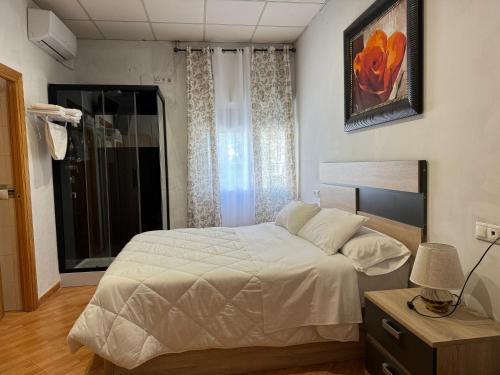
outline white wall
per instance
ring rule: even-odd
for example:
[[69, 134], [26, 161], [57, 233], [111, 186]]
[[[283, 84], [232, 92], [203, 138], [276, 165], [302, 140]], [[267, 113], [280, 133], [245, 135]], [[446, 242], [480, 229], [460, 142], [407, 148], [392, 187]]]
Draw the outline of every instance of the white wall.
[[[22, 73], [24, 84], [25, 104], [47, 101], [47, 83], [71, 83], [73, 79], [73, 72], [56, 61], [32, 43], [27, 38], [27, 6], [37, 7], [26, 0], [0, 0], [0, 62]], [[58, 264], [52, 177], [51, 159], [46, 146], [41, 125], [28, 116], [27, 123], [29, 142], [29, 158], [31, 193], [33, 212], [34, 235], [38, 284], [38, 292], [40, 296], [59, 280]]]
[[[158, 85], [165, 97], [167, 117], [167, 135], [169, 186], [170, 216], [171, 228], [185, 227], [187, 219], [187, 199], [186, 195], [187, 173], [186, 87], [185, 55], [181, 53], [174, 53], [172, 43], [166, 42], [95, 41], [79, 41], [79, 47], [75, 70], [77, 82], [83, 84], [111, 84]], [[154, 83], [154, 77], [164, 78], [165, 83]]]
[[[474, 238], [475, 220], [480, 219], [500, 224], [500, 72], [497, 68], [500, 63], [500, 44], [496, 36], [500, 30], [500, 2], [496, 0], [484, 0], [477, 2], [466, 0], [425, 1], [424, 115], [388, 125], [347, 134], [343, 130], [343, 30], [371, 4], [371, 0], [331, 0], [297, 42], [297, 84], [300, 131], [300, 184], [302, 196], [305, 200], [313, 200], [312, 190], [318, 188], [318, 163], [322, 161], [340, 161], [426, 159], [429, 163], [428, 240], [450, 243], [458, 246], [464, 270], [469, 270], [488, 245]], [[500, 320], [500, 245], [487, 256], [467, 290], [472, 292], [471, 305]]]

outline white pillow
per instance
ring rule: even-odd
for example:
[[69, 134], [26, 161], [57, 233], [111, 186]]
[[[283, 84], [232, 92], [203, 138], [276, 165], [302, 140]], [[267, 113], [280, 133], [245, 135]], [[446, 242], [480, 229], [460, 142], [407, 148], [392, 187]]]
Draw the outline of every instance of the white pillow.
[[307, 204], [300, 201], [292, 201], [283, 208], [279, 213], [276, 219], [275, 224], [281, 226], [285, 228], [292, 234], [296, 235], [298, 231], [302, 228], [305, 223], [310, 220], [313, 216], [317, 214], [320, 209], [317, 204]]
[[381, 233], [367, 228], [362, 228], [342, 247], [341, 252], [351, 260], [356, 270], [370, 276], [380, 275], [392, 272], [399, 268], [407, 261], [411, 254], [410, 250], [403, 244], [397, 240]]
[[298, 233], [299, 236], [307, 240], [323, 250], [326, 254], [330, 255], [334, 254], [351, 238], [368, 218], [337, 209], [320, 209], [322, 210], [309, 220]]

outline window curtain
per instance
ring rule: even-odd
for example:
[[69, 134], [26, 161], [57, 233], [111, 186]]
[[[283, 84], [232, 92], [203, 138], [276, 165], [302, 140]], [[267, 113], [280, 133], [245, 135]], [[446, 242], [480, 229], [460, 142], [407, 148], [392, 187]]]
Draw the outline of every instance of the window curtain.
[[212, 71], [212, 63], [210, 49], [205, 48], [200, 52], [194, 52], [188, 47], [186, 53], [187, 75], [187, 110], [188, 150], [187, 154], [188, 164], [187, 189], [188, 201], [188, 227], [201, 227], [220, 226], [221, 222], [219, 182], [217, 149], [217, 138], [215, 118], [214, 89]]
[[285, 47], [283, 52], [278, 52], [271, 46], [266, 52], [252, 52], [251, 57], [251, 91], [253, 150], [254, 158], [255, 199], [256, 203], [255, 212], [255, 219], [256, 223], [272, 221], [283, 206], [297, 197], [295, 158], [294, 126], [291, 70], [289, 49]]
[[249, 225], [273, 220], [281, 208], [296, 197], [295, 148], [290, 53], [287, 47], [280, 53], [272, 47], [266, 52], [258, 51], [248, 48], [235, 52], [224, 52], [217, 47], [212, 54], [208, 48], [196, 53], [187, 48], [188, 163], [188, 226], [193, 227]]
[[253, 157], [250, 98], [250, 49], [239, 49], [235, 52], [225, 52], [220, 48], [216, 48], [212, 56], [215, 97], [215, 110], [218, 145], [219, 181], [222, 226], [234, 227], [245, 225], [255, 224], [255, 199], [253, 169]]

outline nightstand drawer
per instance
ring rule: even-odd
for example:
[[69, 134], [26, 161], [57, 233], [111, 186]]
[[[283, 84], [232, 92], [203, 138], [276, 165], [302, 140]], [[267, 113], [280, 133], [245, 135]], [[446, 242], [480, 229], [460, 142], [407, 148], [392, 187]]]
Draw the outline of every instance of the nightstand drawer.
[[408, 371], [385, 351], [369, 334], [366, 341], [365, 360], [365, 368], [370, 375], [411, 375]]
[[399, 361], [407, 370], [416, 375], [430, 375], [434, 374], [434, 349], [429, 346], [408, 330], [396, 320], [367, 299], [365, 305], [365, 320], [367, 333], [375, 339], [388, 353]]

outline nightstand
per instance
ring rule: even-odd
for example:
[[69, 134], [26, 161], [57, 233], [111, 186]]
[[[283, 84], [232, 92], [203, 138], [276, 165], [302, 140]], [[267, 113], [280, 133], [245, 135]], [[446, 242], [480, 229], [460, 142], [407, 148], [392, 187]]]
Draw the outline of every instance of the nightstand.
[[[372, 375], [491, 375], [500, 374], [500, 324], [492, 320], [475, 315], [461, 307], [449, 317], [437, 319], [423, 317], [408, 308], [406, 302], [419, 293], [420, 288], [369, 292], [365, 293], [365, 323], [367, 335], [365, 361], [366, 373]], [[418, 310], [423, 313], [437, 316], [426, 309], [418, 299], [415, 303]]]

